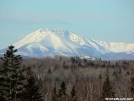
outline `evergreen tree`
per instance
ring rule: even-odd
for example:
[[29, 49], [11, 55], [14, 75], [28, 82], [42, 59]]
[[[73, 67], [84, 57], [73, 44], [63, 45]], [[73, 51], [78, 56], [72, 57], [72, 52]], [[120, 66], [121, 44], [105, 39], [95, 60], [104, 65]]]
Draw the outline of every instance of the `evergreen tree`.
[[31, 68], [29, 66], [27, 69], [27, 81], [26, 79], [27, 83], [28, 84], [24, 85], [23, 97], [25, 100], [26, 101], [31, 101], [40, 100], [42, 97], [40, 93], [37, 91], [39, 91], [39, 87], [36, 85], [36, 81], [32, 71], [31, 72]]
[[105, 100], [105, 98], [114, 98], [114, 94], [115, 94], [112, 90], [112, 89], [109, 79], [108, 75], [107, 74], [106, 80], [104, 82], [102, 90], [102, 99]]
[[71, 92], [71, 96], [73, 99], [76, 95], [76, 91], [74, 85]]
[[134, 78], [132, 76], [130, 80], [131, 82], [131, 87], [130, 88], [132, 96], [134, 96]]
[[20, 68], [20, 63], [22, 59], [20, 55], [15, 55], [15, 54], [17, 51], [18, 50], [13, 48], [15, 47], [11, 45], [12, 46], [9, 46], [5, 54], [4, 53], [4, 57], [1, 57], [1, 59], [3, 62], [2, 69], [1, 67], [0, 74], [0, 95], [3, 100], [4, 101], [17, 101], [17, 99], [19, 98], [18, 94], [19, 96], [23, 88], [23, 82], [25, 79], [24, 75], [23, 71], [24, 72], [23, 68]]
[[99, 81], [103, 80], [102, 79], [102, 75], [100, 73], [99, 77]]
[[67, 89], [64, 81], [63, 81], [60, 86], [59, 93], [59, 97], [66, 96], [66, 89]]
[[48, 71], [46, 72], [49, 74], [53, 73], [52, 72], [51, 68], [49, 67]]
[[53, 90], [53, 95], [55, 95], [56, 97], [57, 93], [56, 84], [56, 82]]
[[70, 100], [68, 101], [77, 101], [76, 95], [76, 91], [74, 86], [73, 85], [71, 92], [70, 99], [69, 97]]
[[52, 94], [52, 98], [51, 101], [57, 101], [57, 93], [56, 84], [55, 82]]

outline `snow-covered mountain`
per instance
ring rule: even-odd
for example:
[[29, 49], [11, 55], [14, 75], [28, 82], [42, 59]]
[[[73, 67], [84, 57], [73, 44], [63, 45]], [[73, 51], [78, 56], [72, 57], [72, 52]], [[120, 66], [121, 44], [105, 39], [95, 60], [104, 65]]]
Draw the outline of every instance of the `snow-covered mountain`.
[[[18, 54], [20, 54], [24, 56], [37, 57], [41, 57], [58, 55], [71, 56], [85, 56], [101, 58], [106, 59], [134, 59], [134, 43], [130, 44], [122, 43], [110, 42], [112, 43], [101, 41], [99, 41], [82, 37], [79, 36], [74, 33], [70, 32], [66, 30], [56, 29], [38, 29], [38, 30], [32, 33], [31, 33], [24, 38], [18, 42], [13, 45], [18, 49]], [[2, 50], [0, 52], [1, 53], [6, 49]]]

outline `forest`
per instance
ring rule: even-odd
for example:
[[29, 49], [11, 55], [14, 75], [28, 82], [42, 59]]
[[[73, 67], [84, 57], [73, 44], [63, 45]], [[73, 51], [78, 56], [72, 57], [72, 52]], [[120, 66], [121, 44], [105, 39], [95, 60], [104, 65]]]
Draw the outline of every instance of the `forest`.
[[16, 54], [18, 50], [14, 48], [16, 47], [10, 45], [4, 55], [0, 59], [0, 101], [106, 101], [105, 97], [106, 98], [133, 98], [134, 96], [134, 60], [102, 60], [101, 58], [96, 60], [81, 58], [77, 56], [73, 57], [68, 57], [60, 56], [40, 58], [22, 58], [22, 56]]

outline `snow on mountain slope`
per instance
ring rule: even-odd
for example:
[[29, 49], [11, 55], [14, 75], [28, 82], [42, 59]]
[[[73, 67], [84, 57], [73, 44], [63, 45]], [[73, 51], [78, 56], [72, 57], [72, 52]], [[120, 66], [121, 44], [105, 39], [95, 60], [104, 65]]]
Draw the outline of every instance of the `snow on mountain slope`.
[[[87, 55], [89, 55], [89, 53], [93, 53], [93, 50], [87, 46], [86, 45], [84, 46], [85, 43], [83, 39], [75, 34], [71, 32], [65, 30], [55, 29], [40, 29], [36, 31], [32, 33], [31, 33], [24, 38], [18, 42], [13, 45], [16, 46], [17, 49], [19, 49], [19, 53], [32, 56], [40, 56], [53, 55], [64, 55], [69, 56], [84, 55], [83, 52]], [[27, 53], [29, 54], [26, 54]]]
[[[76, 56], [76, 55], [80, 56], [97, 57], [107, 59], [120, 59], [125, 58], [130, 59], [134, 59], [134, 43], [131, 44], [111, 42], [98, 41], [93, 39], [89, 39], [84, 37], [81, 37], [73, 33], [66, 30], [58, 29], [43, 29], [41, 28], [35, 31], [36, 32], [31, 33], [25, 37], [21, 40], [14, 44], [14, 45], [18, 50], [18, 54], [25, 55], [23, 56], [37, 57], [52, 56], [57, 55], [72, 56]], [[1, 54], [3, 52], [1, 51], [0, 51]]]
[[114, 53], [123, 52], [127, 52], [128, 53], [133, 51], [134, 53], [134, 43], [128, 44], [124, 43], [110, 42], [98, 41], [94, 40], [94, 42], [95, 42], [101, 46], [103, 47], [110, 52], [116, 52]]

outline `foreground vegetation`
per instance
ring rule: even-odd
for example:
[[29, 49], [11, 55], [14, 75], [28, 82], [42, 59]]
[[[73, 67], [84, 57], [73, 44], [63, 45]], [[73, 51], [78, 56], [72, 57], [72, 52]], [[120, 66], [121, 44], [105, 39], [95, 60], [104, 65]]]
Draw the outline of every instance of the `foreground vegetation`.
[[64, 57], [56, 56], [52, 58], [48, 57], [40, 59], [34, 58], [26, 59], [22, 59], [20, 55], [15, 55], [16, 51], [13, 46], [10, 46], [5, 54], [1, 59], [0, 64], [0, 101], [105, 101], [105, 98], [133, 98], [134, 96], [134, 61], [132, 60], [105, 61], [100, 59], [97, 60], [81, 59], [78, 57]]

